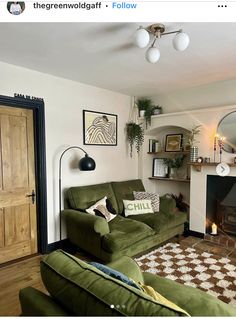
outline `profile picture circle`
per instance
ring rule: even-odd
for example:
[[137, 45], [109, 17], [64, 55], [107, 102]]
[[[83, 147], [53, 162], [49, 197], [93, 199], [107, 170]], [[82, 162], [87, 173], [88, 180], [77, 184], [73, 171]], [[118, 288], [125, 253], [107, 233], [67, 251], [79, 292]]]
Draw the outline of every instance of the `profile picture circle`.
[[25, 2], [19, 2], [15, 1], [13, 2], [8, 2], [7, 4], [7, 8], [10, 14], [15, 15], [19, 15], [24, 11], [25, 7]]

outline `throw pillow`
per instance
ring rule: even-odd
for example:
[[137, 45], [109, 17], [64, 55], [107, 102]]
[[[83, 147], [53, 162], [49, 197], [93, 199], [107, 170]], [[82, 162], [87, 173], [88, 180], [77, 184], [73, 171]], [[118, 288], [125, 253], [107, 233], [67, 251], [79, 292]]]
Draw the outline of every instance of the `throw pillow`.
[[151, 204], [151, 200], [123, 200], [124, 206], [125, 217], [129, 216], [130, 215], [136, 215], [150, 213], [154, 213]]
[[108, 211], [112, 214], [117, 214], [116, 210], [113, 208], [111, 201], [107, 198], [106, 201], [106, 207]]
[[115, 215], [110, 213], [105, 206], [101, 205], [98, 205], [94, 210], [96, 216], [104, 217], [107, 221], [108, 222], [115, 218], [117, 216]]
[[103, 272], [108, 275], [125, 283], [131, 286], [140, 290], [141, 289], [139, 285], [135, 283], [136, 282], [132, 279], [128, 277], [122, 273], [109, 267], [104, 265], [100, 263], [94, 262], [90, 262], [91, 265], [95, 266], [95, 267]]
[[143, 192], [139, 192], [133, 191], [134, 199], [137, 200], [147, 199], [151, 200], [151, 204], [154, 212], [159, 212], [160, 201], [159, 194], [155, 193]]
[[101, 199], [93, 205], [86, 209], [85, 211], [90, 214], [95, 215], [94, 209], [98, 208], [96, 207], [100, 205], [106, 206], [106, 201], [107, 197], [105, 195], [105, 197]]

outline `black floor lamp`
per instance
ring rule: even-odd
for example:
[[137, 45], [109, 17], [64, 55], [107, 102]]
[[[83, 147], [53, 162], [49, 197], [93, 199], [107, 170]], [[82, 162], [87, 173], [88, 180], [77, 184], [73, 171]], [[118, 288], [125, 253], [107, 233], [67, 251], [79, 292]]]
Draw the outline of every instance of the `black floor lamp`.
[[78, 149], [84, 152], [85, 154], [86, 155], [82, 158], [80, 160], [78, 164], [78, 168], [83, 171], [88, 171], [95, 170], [96, 164], [94, 160], [90, 157], [88, 155], [81, 147], [75, 146], [71, 146], [63, 151], [60, 157], [59, 162], [59, 201], [60, 227], [60, 240], [62, 239], [61, 232], [62, 234], [61, 223], [61, 169], [62, 159], [65, 153], [70, 150], [73, 149]]

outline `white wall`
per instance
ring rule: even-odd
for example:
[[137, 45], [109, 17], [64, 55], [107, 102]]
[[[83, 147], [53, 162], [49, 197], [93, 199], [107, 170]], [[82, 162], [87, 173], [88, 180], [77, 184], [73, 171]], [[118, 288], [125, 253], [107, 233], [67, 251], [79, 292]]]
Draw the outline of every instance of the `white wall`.
[[151, 98], [155, 103], [163, 106], [163, 112], [166, 113], [195, 109], [220, 106], [227, 105], [232, 105], [236, 104], [236, 89], [235, 91], [236, 84], [236, 80], [221, 81], [213, 83], [206, 85], [198, 86], [181, 90], [176, 91], [151, 97]]
[[[95, 184], [113, 180], [123, 180], [137, 178], [138, 170], [137, 157], [130, 158], [125, 140], [125, 125], [129, 117], [131, 105], [131, 97], [106, 90], [56, 77], [0, 62], [0, 95], [12, 96], [15, 92], [43, 98], [45, 102], [46, 132], [46, 154], [47, 172], [48, 242], [50, 243], [59, 239], [58, 196], [58, 161], [61, 153], [67, 146], [77, 145], [83, 148], [95, 159], [97, 166], [96, 170], [92, 172], [83, 172], [73, 168], [76, 158], [80, 158], [84, 153], [75, 151], [68, 152], [63, 159], [63, 178], [62, 185], [64, 188], [69, 186]], [[82, 109], [112, 113], [118, 115], [118, 146], [83, 146], [82, 123]]]

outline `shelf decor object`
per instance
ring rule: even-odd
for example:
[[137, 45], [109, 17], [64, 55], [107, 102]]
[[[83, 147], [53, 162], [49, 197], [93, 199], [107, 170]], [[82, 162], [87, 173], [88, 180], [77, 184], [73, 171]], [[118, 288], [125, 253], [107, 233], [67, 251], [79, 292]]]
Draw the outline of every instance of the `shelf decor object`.
[[182, 151], [182, 148], [183, 134], [168, 134], [167, 136], [166, 134], [166, 138], [165, 151], [168, 152], [178, 152]]
[[220, 136], [218, 139], [219, 147], [220, 163], [222, 160], [222, 152], [224, 145], [225, 137]]
[[169, 165], [165, 164], [165, 159], [163, 158], [154, 158], [153, 161], [153, 177], [159, 177], [166, 178], [166, 177], [168, 173], [168, 166]]
[[87, 154], [85, 150], [78, 146], [71, 146], [64, 150], [61, 155], [59, 161], [59, 183], [58, 181], [59, 189], [59, 217], [60, 223], [59, 227], [60, 235], [60, 241], [62, 238], [62, 233], [61, 220], [62, 200], [61, 188], [62, 182], [61, 183], [62, 177], [61, 179], [62, 165], [62, 159], [65, 153], [70, 150], [72, 149], [76, 149], [80, 150], [85, 153], [84, 157], [82, 157], [78, 163], [78, 168], [82, 171], [90, 171], [95, 170], [96, 166], [96, 164], [94, 160]]

